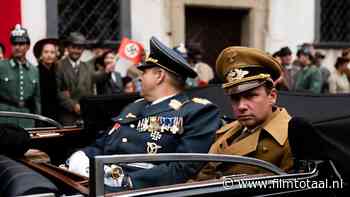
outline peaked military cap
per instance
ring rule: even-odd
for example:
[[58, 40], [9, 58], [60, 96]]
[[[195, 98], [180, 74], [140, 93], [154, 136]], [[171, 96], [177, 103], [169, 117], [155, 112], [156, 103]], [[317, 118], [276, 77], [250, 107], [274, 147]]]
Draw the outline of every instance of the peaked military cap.
[[12, 31], [11, 30], [10, 36], [10, 40], [12, 44], [22, 43], [29, 44], [30, 44], [30, 40], [27, 29], [23, 28], [20, 24], [16, 24], [16, 25]]
[[237, 94], [260, 86], [268, 82], [272, 87], [274, 81], [281, 77], [281, 65], [271, 56], [264, 52], [260, 50], [255, 48], [239, 47], [228, 47], [221, 52], [217, 59], [216, 64], [216, 70], [218, 75], [224, 82], [223, 87], [228, 94]]
[[150, 53], [148, 57], [146, 58], [145, 63], [137, 67], [141, 70], [152, 67], [156, 67], [157, 66], [179, 76], [181, 76], [184, 78], [191, 77], [189, 78], [194, 78], [198, 75], [197, 74], [191, 67], [187, 61], [179, 54], [172, 49], [166, 46], [162, 43], [161, 43], [157, 38], [153, 37], [150, 40]]

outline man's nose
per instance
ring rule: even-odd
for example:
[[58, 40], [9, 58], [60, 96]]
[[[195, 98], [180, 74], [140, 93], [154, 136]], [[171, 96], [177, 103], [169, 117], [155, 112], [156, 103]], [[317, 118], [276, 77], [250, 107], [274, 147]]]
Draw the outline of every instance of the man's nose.
[[237, 109], [241, 111], [247, 109], [246, 100], [243, 98], [241, 98], [237, 101], [236, 106], [237, 104]]

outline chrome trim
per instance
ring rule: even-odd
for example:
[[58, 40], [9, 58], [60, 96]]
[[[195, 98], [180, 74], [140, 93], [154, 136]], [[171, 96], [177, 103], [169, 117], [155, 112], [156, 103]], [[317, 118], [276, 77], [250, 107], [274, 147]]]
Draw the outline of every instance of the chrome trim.
[[[186, 185], [176, 186], [176, 185], [165, 188], [160, 188], [152, 190], [145, 190], [147, 191], [142, 190], [130, 191], [122, 195], [118, 194], [114, 196], [125, 197], [141, 196], [150, 195], [157, 195], [162, 193], [171, 192], [182, 191], [192, 189], [196, 189], [212, 187], [219, 187], [224, 188], [222, 187], [223, 183], [223, 179], [217, 179], [217, 181], [206, 183], [204, 183], [198, 182], [198, 184]], [[273, 179], [279, 178], [280, 179], [282, 178], [287, 180], [296, 177], [295, 179], [300, 180], [308, 179], [317, 177], [319, 173], [316, 168], [310, 172], [304, 173], [300, 173], [281, 175], [271, 175], [256, 177], [242, 177], [244, 178], [237, 177], [236, 179], [244, 180], [245, 181], [252, 180]], [[232, 189], [236, 188], [240, 188], [238, 186], [236, 187], [232, 187]]]
[[273, 164], [259, 159], [233, 155], [212, 154], [190, 153], [163, 153], [159, 154], [135, 154], [115, 155], [95, 156], [90, 162], [90, 180], [92, 179], [90, 187], [90, 195], [97, 196], [104, 196], [104, 183], [103, 179], [104, 175], [103, 168], [104, 164], [109, 163], [122, 163], [145, 162], [149, 162], [190, 161], [217, 162], [221, 162], [238, 163], [257, 166], [274, 173], [278, 175], [288, 175], [285, 172]]
[[37, 120], [48, 123], [54, 126], [59, 129], [62, 129], [63, 127], [60, 123], [52, 119], [41, 115], [28, 113], [16, 112], [0, 111], [0, 117], [6, 117], [17, 118], [21, 118], [28, 119]]

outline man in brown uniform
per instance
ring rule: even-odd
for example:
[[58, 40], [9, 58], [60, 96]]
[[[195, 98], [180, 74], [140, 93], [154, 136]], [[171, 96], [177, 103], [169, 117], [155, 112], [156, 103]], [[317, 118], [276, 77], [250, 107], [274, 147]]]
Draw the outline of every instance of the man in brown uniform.
[[[276, 106], [277, 92], [274, 86], [274, 80], [278, 79], [281, 75], [281, 66], [275, 59], [259, 49], [242, 47], [228, 47], [221, 52], [216, 62], [216, 68], [218, 76], [224, 81], [223, 87], [231, 98], [233, 111], [237, 120], [231, 123], [225, 125], [217, 131], [216, 140], [212, 146], [209, 153], [247, 156], [267, 161], [276, 165], [286, 171], [290, 170], [293, 165], [292, 153], [288, 140], [288, 136], [289, 122], [291, 118], [287, 111], [283, 108]], [[206, 165], [198, 175], [197, 180], [201, 180], [213, 178], [218, 178], [225, 175], [236, 174], [255, 174], [265, 172], [264, 170], [257, 167], [238, 164], [217, 163], [211, 162]]]

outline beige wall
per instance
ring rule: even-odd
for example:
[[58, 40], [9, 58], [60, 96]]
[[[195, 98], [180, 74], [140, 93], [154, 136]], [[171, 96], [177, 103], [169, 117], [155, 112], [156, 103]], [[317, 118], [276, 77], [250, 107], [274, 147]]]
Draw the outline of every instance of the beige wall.
[[36, 66], [37, 62], [33, 54], [32, 49], [34, 45], [37, 41], [46, 37], [47, 36], [46, 27], [47, 29], [46, 18], [46, 1], [44, 0], [37, 0], [33, 1], [29, 0], [21, 0], [21, 15], [22, 23], [23, 27], [27, 29], [31, 40], [31, 47], [27, 54], [27, 58]]
[[169, 30], [169, 23], [171, 17], [167, 16], [168, 12], [165, 8], [168, 4], [168, 0], [130, 0], [131, 18], [131, 38], [135, 40], [144, 44], [146, 50], [150, 49], [149, 48], [149, 40], [151, 36], [155, 36], [159, 39], [166, 44], [169, 44], [169, 37], [167, 33]]
[[308, 1], [302, 0], [292, 0], [288, 1], [274, 0], [269, 0], [269, 7], [272, 12], [269, 12], [267, 32], [266, 35], [266, 43], [265, 50], [271, 53], [274, 53], [282, 47], [289, 46], [295, 55], [297, 51], [297, 46], [304, 42], [313, 43], [315, 38], [315, 0], [309, 0]]

